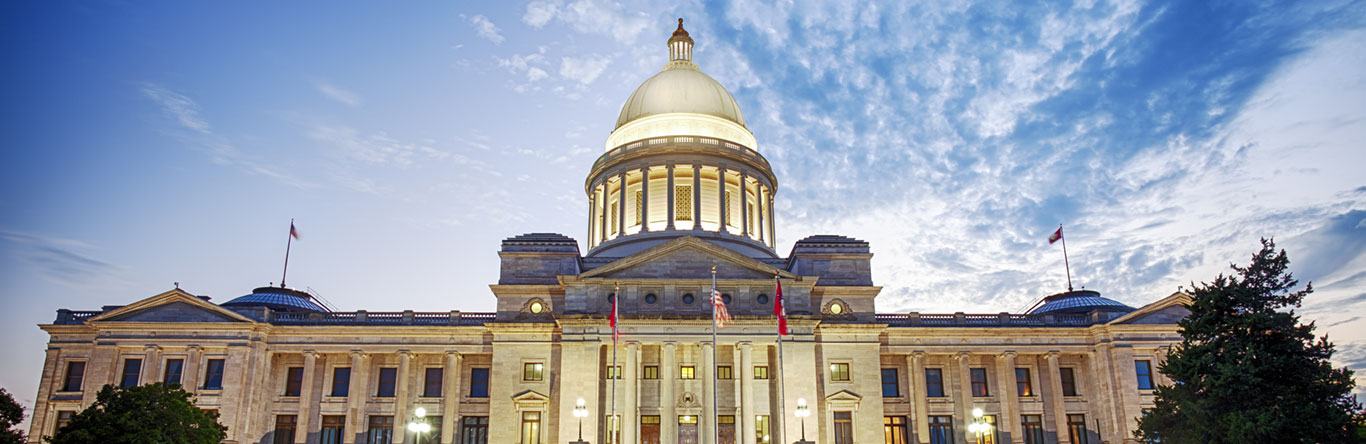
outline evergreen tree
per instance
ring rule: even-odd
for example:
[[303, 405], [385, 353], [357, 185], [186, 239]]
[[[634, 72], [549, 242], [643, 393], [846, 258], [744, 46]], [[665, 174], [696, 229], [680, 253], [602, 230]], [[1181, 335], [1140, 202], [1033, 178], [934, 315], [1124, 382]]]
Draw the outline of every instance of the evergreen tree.
[[15, 401], [11, 395], [4, 389], [0, 387], [0, 444], [19, 444], [25, 441], [25, 436], [23, 432], [19, 430], [13, 430], [17, 425], [23, 421], [24, 415], [23, 407]]
[[98, 443], [123, 444], [217, 444], [226, 437], [226, 427], [216, 422], [219, 414], [198, 409], [191, 400], [192, 395], [175, 385], [153, 384], [123, 388], [106, 385], [98, 393], [94, 404], [74, 416], [69, 424], [61, 429], [48, 441], [53, 444], [93, 444]]
[[1358, 443], [1357, 428], [1361, 426], [1360, 406], [1353, 396], [1352, 370], [1333, 368], [1329, 361], [1334, 349], [1331, 343], [1314, 335], [1314, 323], [1301, 324], [1293, 309], [1299, 307], [1304, 297], [1312, 292], [1312, 284], [1296, 291], [1297, 282], [1287, 270], [1289, 261], [1283, 249], [1278, 253], [1272, 240], [1262, 239], [1262, 248], [1247, 267], [1231, 266], [1236, 273], [1230, 276], [1218, 275], [1212, 283], [1193, 284], [1191, 314], [1179, 323], [1182, 342], [1174, 347], [1159, 370], [1173, 381], [1174, 385], [1156, 387], [1156, 406], [1142, 416], [1136, 435], [1149, 442], [1180, 443]]

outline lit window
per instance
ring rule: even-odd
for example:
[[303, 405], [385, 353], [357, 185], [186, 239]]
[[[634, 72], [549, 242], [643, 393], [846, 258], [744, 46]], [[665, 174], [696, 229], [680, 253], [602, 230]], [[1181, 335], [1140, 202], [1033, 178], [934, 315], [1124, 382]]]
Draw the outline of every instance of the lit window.
[[522, 417], [521, 444], [540, 444], [540, 412], [523, 412]]
[[607, 379], [621, 379], [622, 372], [621, 371], [621, 366], [610, 366], [605, 369], [606, 370], [604, 378]]
[[543, 363], [524, 363], [524, 381], [543, 381]]
[[853, 444], [853, 439], [852, 412], [846, 411], [838, 411], [833, 413], [834, 421], [834, 432], [835, 444]]
[[695, 366], [681, 366], [679, 370], [679, 379], [695, 379]]
[[770, 419], [768, 415], [756, 415], [755, 420], [756, 436], [755, 434], [756, 444], [768, 444], [772, 441]]
[[831, 381], [850, 381], [849, 364], [847, 363], [832, 363], [830, 366]]
[[733, 378], [731, 366], [717, 366], [717, 379], [731, 379]]
[[659, 379], [659, 367], [654, 365], [648, 365], [643, 367], [642, 372], [642, 379], [652, 380], [655, 379]]
[[1019, 396], [1034, 396], [1032, 389], [1032, 382], [1030, 378], [1030, 370], [1027, 368], [1016, 368], [1015, 371], [1016, 375], [1017, 391]]
[[1086, 427], [1085, 416], [1081, 414], [1067, 414], [1067, 421], [1070, 444], [1087, 444], [1087, 431]]
[[756, 365], [753, 369], [754, 379], [760, 379], [764, 380], [769, 379], [769, 370], [768, 366], [760, 366]]
[[985, 368], [972, 368], [970, 371], [971, 384], [974, 397], [985, 397], [990, 396], [990, 394], [987, 383], [987, 376]]
[[688, 185], [677, 185], [675, 188], [675, 219], [681, 221], [691, 221], [693, 212], [692, 207], [692, 186]]

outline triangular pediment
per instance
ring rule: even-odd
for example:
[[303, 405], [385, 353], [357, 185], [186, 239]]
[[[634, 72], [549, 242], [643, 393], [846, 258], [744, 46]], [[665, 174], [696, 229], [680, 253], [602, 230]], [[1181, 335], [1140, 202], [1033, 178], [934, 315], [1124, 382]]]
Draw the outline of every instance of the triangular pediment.
[[584, 278], [650, 279], [687, 279], [710, 278], [712, 267], [716, 267], [718, 279], [770, 279], [777, 275], [787, 278], [796, 278], [791, 273], [693, 236], [685, 236], [612, 262], [584, 273], [579, 277]]
[[1107, 323], [1111, 325], [1124, 324], [1176, 324], [1190, 313], [1189, 306], [1192, 302], [1191, 297], [1184, 292], [1177, 292], [1163, 299], [1147, 305]]
[[229, 310], [223, 308], [177, 288], [91, 318], [88, 322], [255, 322], [250, 319]]
[[512, 398], [515, 403], [545, 403], [550, 400], [548, 397], [533, 390], [525, 390], [513, 396]]
[[861, 396], [847, 390], [842, 390], [826, 397], [826, 402], [843, 402], [850, 403], [848, 402], [856, 403], [862, 400]]

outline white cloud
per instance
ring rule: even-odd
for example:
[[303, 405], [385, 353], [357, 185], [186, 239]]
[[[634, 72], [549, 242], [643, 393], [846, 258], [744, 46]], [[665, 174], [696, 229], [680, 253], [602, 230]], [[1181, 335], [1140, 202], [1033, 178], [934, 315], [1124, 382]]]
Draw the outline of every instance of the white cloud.
[[577, 81], [582, 84], [586, 85], [593, 82], [604, 70], [611, 62], [612, 58], [603, 56], [593, 55], [589, 55], [582, 57], [562, 57], [559, 74], [566, 78]]
[[608, 36], [622, 43], [632, 43], [650, 24], [650, 17], [643, 12], [628, 12], [624, 4], [608, 0], [577, 0], [564, 4], [556, 2], [540, 1], [529, 4], [523, 18], [523, 22], [531, 26], [539, 28], [553, 20], [557, 20], [568, 25], [578, 32]]
[[341, 103], [354, 107], [359, 106], [360, 102], [359, 97], [353, 93], [335, 86], [328, 82], [319, 80], [314, 83], [319, 92], [332, 99]]
[[148, 83], [143, 86], [142, 91], [145, 95], [161, 106], [163, 111], [177, 120], [182, 127], [204, 134], [210, 134], [211, 130], [208, 123], [199, 116], [199, 108], [196, 102], [184, 95], [170, 90], [162, 86]]
[[450, 154], [425, 144], [400, 142], [381, 132], [367, 135], [363, 135], [353, 128], [342, 126], [317, 125], [308, 133], [309, 137], [341, 150], [347, 158], [374, 165], [391, 165], [399, 167], [409, 167], [422, 160], [438, 160], [450, 158]]
[[523, 22], [535, 28], [540, 28], [553, 19], [559, 8], [556, 3], [545, 1], [534, 1], [527, 5], [525, 14], [523, 16]]
[[475, 15], [469, 18], [471, 24], [474, 25], [476, 32], [480, 37], [496, 44], [502, 43], [505, 39], [501, 34], [499, 28], [491, 21], [486, 17], [482, 15]]

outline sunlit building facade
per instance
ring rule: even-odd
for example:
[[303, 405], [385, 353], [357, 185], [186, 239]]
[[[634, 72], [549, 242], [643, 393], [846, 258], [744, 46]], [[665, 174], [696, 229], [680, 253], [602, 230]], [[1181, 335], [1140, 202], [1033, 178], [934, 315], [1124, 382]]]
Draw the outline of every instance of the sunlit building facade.
[[[669, 61], [628, 98], [602, 155], [586, 176], [587, 238], [578, 240], [559, 234], [524, 234], [502, 242], [495, 313], [330, 311], [305, 292], [275, 287], [256, 288], [251, 294], [219, 304], [177, 288], [130, 304], [87, 311], [58, 310], [56, 321], [41, 326], [50, 336], [30, 437], [35, 444], [93, 401], [100, 386], [172, 382], [193, 393], [199, 407], [216, 411], [234, 443], [562, 443], [580, 440], [598, 443], [889, 443], [1117, 443], [1126, 441], [1163, 376], [1155, 370], [1178, 338], [1175, 322], [1186, 315], [1187, 297], [1178, 293], [1134, 309], [1086, 290], [1054, 294], [1026, 313], [877, 313], [869, 244], [843, 236], [817, 235], [798, 240], [785, 257], [776, 253], [774, 199], [780, 185], [730, 93], [693, 63], [693, 41], [681, 23], [668, 41]], [[714, 284], [734, 320], [714, 333], [710, 297]], [[791, 334], [778, 341], [774, 311], [780, 279]], [[608, 317], [616, 300], [621, 335], [614, 344]]]

